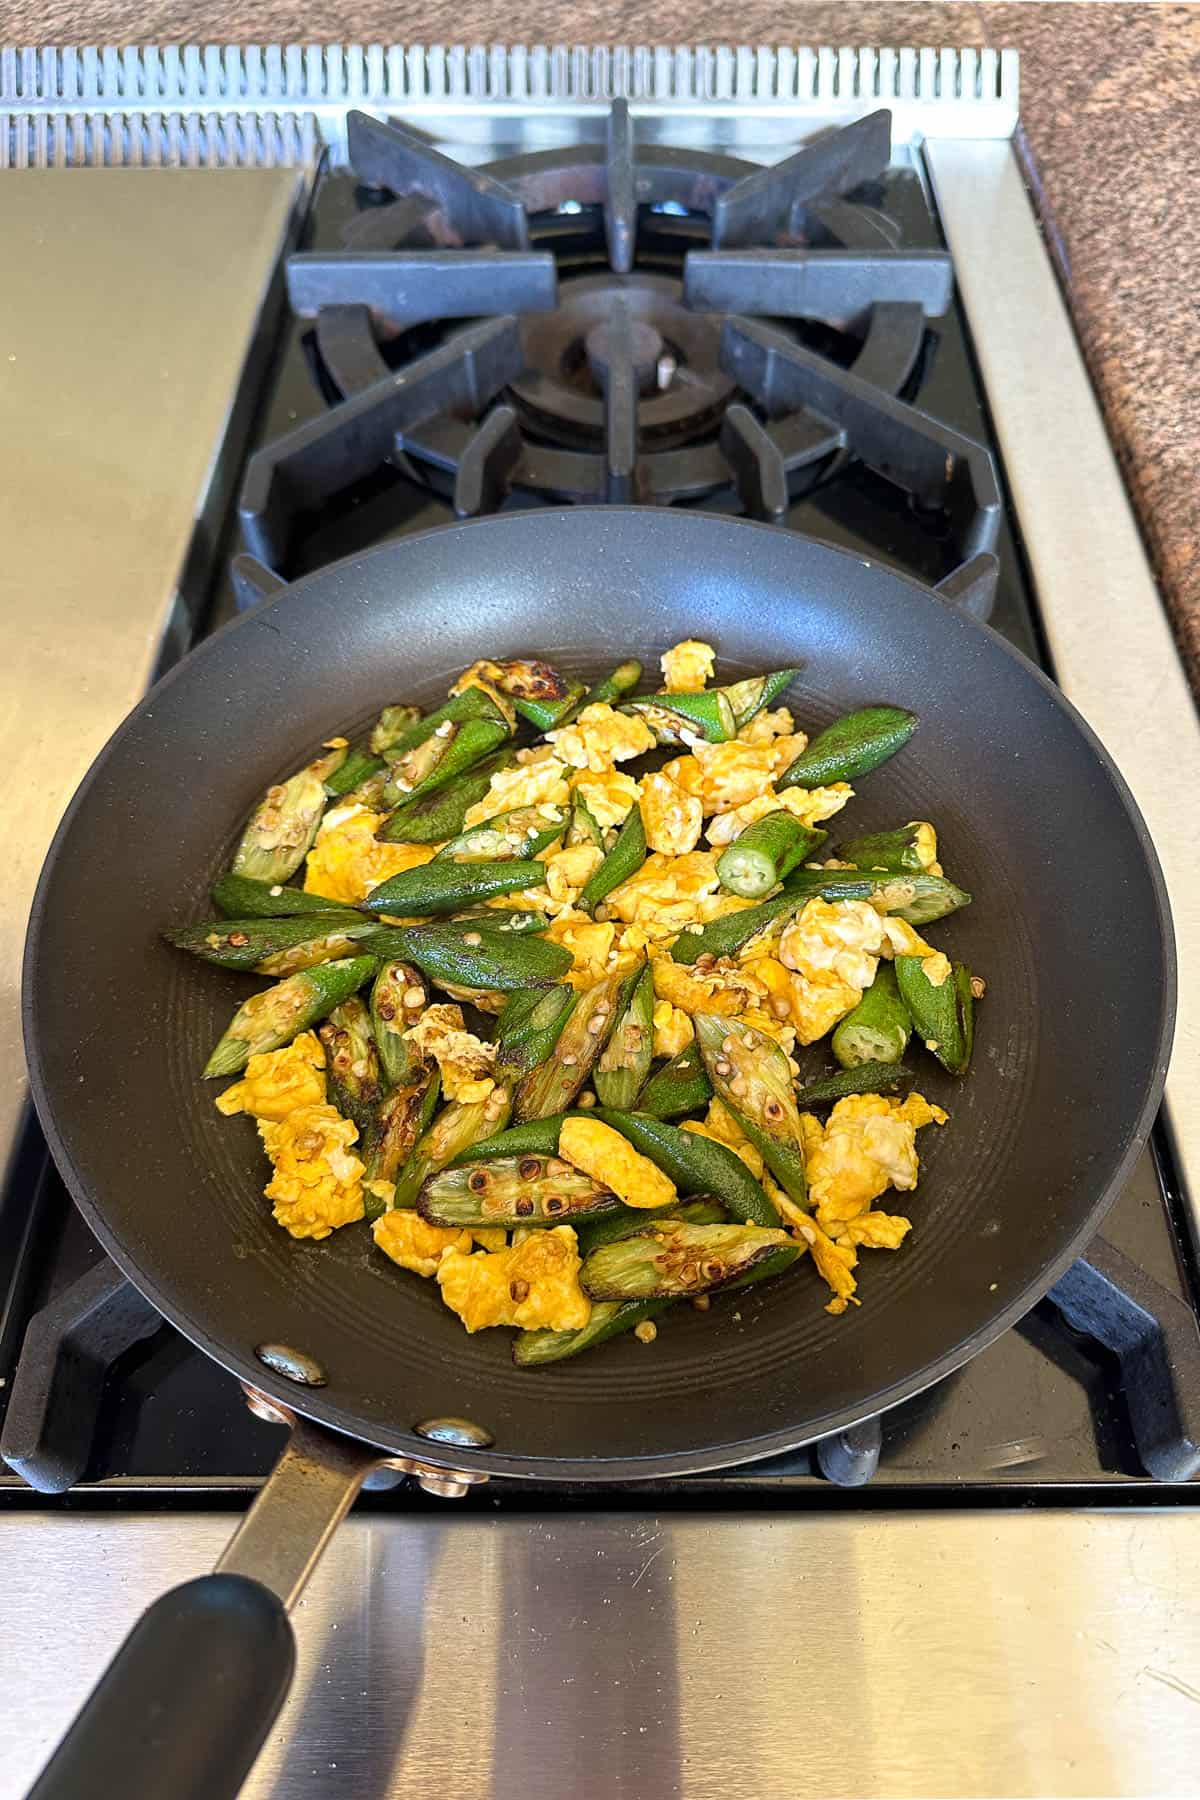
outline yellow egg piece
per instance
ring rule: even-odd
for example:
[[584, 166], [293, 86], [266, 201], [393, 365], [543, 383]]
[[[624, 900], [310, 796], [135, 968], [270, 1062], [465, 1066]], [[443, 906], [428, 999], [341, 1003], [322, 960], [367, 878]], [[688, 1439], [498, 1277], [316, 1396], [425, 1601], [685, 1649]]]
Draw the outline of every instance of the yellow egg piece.
[[242, 1113], [258, 1119], [280, 1121], [301, 1106], [321, 1106], [326, 1100], [325, 1058], [323, 1046], [314, 1032], [303, 1032], [283, 1048], [250, 1057], [243, 1077], [218, 1096], [215, 1105], [226, 1117]]
[[610, 1189], [628, 1206], [638, 1208], [656, 1208], [671, 1204], [677, 1196], [674, 1184], [649, 1158], [638, 1152], [621, 1134], [599, 1120], [567, 1117], [563, 1122], [559, 1138], [559, 1156]]
[[479, 1251], [468, 1255], [454, 1248], [444, 1252], [435, 1273], [445, 1304], [460, 1317], [468, 1332], [504, 1325], [530, 1329], [579, 1330], [590, 1320], [591, 1304], [579, 1285], [580, 1260], [575, 1232], [568, 1226], [531, 1231], [521, 1242], [493, 1252]]
[[374, 813], [355, 803], [328, 809], [306, 862], [305, 890], [349, 906], [356, 906], [375, 886], [401, 872], [428, 863], [436, 853], [437, 846], [378, 842], [374, 834], [386, 815]]
[[364, 1217], [362, 1178], [365, 1166], [349, 1149], [358, 1139], [357, 1127], [328, 1104], [299, 1107], [277, 1122], [262, 1120], [257, 1128], [275, 1169], [264, 1193], [273, 1201], [275, 1220], [295, 1238], [324, 1239], [334, 1229]]

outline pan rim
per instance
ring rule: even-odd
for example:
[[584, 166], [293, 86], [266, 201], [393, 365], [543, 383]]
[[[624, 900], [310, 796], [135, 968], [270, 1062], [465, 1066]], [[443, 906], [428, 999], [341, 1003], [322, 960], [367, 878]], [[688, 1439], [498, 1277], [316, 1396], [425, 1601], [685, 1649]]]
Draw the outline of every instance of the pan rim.
[[[1148, 1139], [1162, 1100], [1174, 1031], [1177, 996], [1177, 962], [1169, 901], [1159, 861], [1141, 811], [1113, 759], [1082, 715], [1042, 670], [993, 628], [950, 606], [926, 585], [884, 564], [875, 564], [894, 586], [937, 606], [964, 627], [982, 632], [1036, 681], [1079, 733], [1110, 784], [1134, 830], [1151, 885], [1163, 977], [1154, 1065], [1121, 1159], [1087, 1217], [1057, 1254], [1007, 1305], [949, 1351], [872, 1396], [870, 1405], [845, 1406], [798, 1430], [795, 1426], [717, 1446], [639, 1456], [573, 1458], [505, 1453], [494, 1448], [446, 1453], [411, 1431], [365, 1433], [348, 1410], [324, 1398], [320, 1389], [300, 1389], [211, 1336], [194, 1309], [160, 1295], [156, 1281], [118, 1238], [83, 1182], [55, 1119], [34, 1021], [33, 987], [40, 935], [56, 865], [75, 818], [120, 743], [149, 706], [229, 634], [263, 622], [275, 608], [311, 583], [328, 581], [332, 572], [406, 554], [405, 547], [453, 531], [532, 529], [530, 522], [590, 516], [602, 518], [617, 530], [624, 515], [646, 513], [642, 507], [551, 508], [442, 525], [381, 545], [305, 576], [219, 629], [176, 664], [119, 723], [81, 779], [55, 831], [38, 879], [26, 934], [22, 966], [22, 1029], [32, 1098], [52, 1156], [88, 1226], [120, 1270], [187, 1339], [240, 1380], [338, 1433], [442, 1468], [460, 1465], [491, 1474], [542, 1481], [634, 1482], [722, 1469], [783, 1454], [901, 1404], [961, 1367], [1025, 1315], [1092, 1241]], [[696, 512], [662, 514], [665, 530], [720, 530], [778, 534], [774, 526]], [[789, 542], [810, 546], [830, 557], [873, 567], [869, 558], [805, 534], [789, 534]]]

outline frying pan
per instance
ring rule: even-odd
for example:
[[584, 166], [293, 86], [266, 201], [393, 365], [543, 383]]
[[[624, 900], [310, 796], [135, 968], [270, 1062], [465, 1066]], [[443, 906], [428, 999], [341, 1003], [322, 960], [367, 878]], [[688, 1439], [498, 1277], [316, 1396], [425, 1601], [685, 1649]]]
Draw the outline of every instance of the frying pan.
[[[384, 1458], [427, 1468], [449, 1493], [484, 1475], [607, 1480], [683, 1474], [776, 1454], [878, 1413], [950, 1372], [1024, 1314], [1087, 1244], [1141, 1148], [1162, 1092], [1174, 1012], [1173, 944], [1161, 875], [1142, 820], [1107, 753], [1053, 685], [998, 636], [915, 582], [840, 550], [776, 530], [695, 513], [613, 508], [508, 515], [406, 538], [307, 577], [206, 641], [147, 696], [99, 756], [61, 823], [37, 892], [28, 941], [24, 1001], [32, 1088], [52, 1152], [88, 1222], [118, 1265], [177, 1327], [257, 1392], [259, 1408], [297, 1422], [291, 1446], [216, 1572], [165, 1597], [136, 1628], [35, 1792], [234, 1793], [286, 1691], [293, 1645], [285, 1610], [364, 1476]], [[700, 1314], [684, 1308], [649, 1350], [631, 1339], [542, 1373], [512, 1367], [508, 1333], [465, 1335], [432, 1286], [397, 1272], [353, 1229], [318, 1245], [291, 1242], [267, 1215], [260, 1150], [249, 1123], [220, 1118], [198, 1073], [246, 984], [163, 948], [160, 927], [207, 914], [207, 894], [256, 798], [334, 732], [357, 726], [397, 697], [431, 704], [474, 657], [535, 654], [592, 677], [634, 653], [653, 671], [665, 646], [694, 635], [717, 643], [723, 679], [795, 663], [802, 671], [787, 700], [809, 731], [851, 708], [883, 698], [919, 713], [922, 725], [904, 753], [863, 781], [853, 815], [856, 832], [927, 816], [938, 824], [947, 871], [975, 903], [933, 930], [937, 943], [987, 977], [972, 1071], [961, 1084], [924, 1062], [920, 1087], [952, 1113], [946, 1130], [925, 1133], [912, 1236], [899, 1254], [863, 1257], [860, 1308], [831, 1319], [817, 1277], [804, 1270]]]

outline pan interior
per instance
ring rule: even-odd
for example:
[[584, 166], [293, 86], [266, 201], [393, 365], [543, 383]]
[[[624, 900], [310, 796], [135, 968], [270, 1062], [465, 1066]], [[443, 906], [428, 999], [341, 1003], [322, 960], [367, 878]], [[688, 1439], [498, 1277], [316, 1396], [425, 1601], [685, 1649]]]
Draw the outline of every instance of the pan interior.
[[[410, 1434], [418, 1420], [454, 1415], [477, 1421], [496, 1441], [479, 1462], [506, 1472], [651, 1474], [730, 1462], [797, 1444], [912, 1392], [972, 1353], [1036, 1298], [1083, 1243], [1143, 1138], [1161, 1090], [1172, 1003], [1171, 951], [1157, 868], [1119, 779], [1059, 696], [1000, 640], [892, 572], [796, 536], [708, 517], [641, 510], [521, 515], [409, 538], [311, 577], [210, 640], [152, 693], [108, 746], [63, 823], [36, 902], [26, 973], [27, 1028], [35, 1095], [56, 1156], [100, 1237], [175, 1323], [237, 1372], [333, 1424], [404, 1452], [427, 1447]], [[946, 873], [974, 894], [974, 904], [928, 934], [987, 978], [971, 1075], [960, 1084], [922, 1056], [919, 1089], [950, 1111], [949, 1126], [921, 1132], [922, 1179], [915, 1195], [891, 1197], [915, 1225], [901, 1253], [863, 1252], [859, 1308], [832, 1319], [812, 1270], [665, 1317], [652, 1347], [628, 1339], [544, 1372], [516, 1371], [505, 1330], [467, 1336], [432, 1284], [393, 1268], [357, 1227], [316, 1245], [292, 1242], [272, 1222], [261, 1192], [267, 1170], [250, 1121], [221, 1119], [197, 1072], [249, 983], [170, 952], [156, 937], [162, 925], [200, 918], [255, 797], [328, 738], [401, 698], [436, 704], [454, 674], [479, 655], [538, 655], [589, 678], [636, 653], [652, 675], [666, 646], [693, 635], [718, 645], [720, 679], [796, 663], [802, 672], [786, 700], [806, 730], [869, 701], [888, 700], [920, 713], [921, 727], [902, 755], [864, 779], [843, 822], [862, 832], [921, 817], [937, 823]], [[328, 1383], [300, 1395], [263, 1369], [253, 1352], [263, 1341], [293, 1345], [321, 1363]], [[825, 1067], [820, 1048], [804, 1053], [806, 1069]]]

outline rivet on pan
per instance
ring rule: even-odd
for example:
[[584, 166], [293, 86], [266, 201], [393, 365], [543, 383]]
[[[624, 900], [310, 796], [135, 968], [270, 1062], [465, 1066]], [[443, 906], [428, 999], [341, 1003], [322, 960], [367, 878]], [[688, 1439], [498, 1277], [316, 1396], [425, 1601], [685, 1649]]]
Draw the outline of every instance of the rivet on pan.
[[286, 1345], [274, 1344], [263, 1344], [256, 1347], [255, 1354], [265, 1366], [287, 1379], [301, 1385], [316, 1387], [325, 1385], [327, 1380], [326, 1374], [315, 1359]]
[[434, 1441], [460, 1447], [486, 1448], [494, 1443], [494, 1437], [483, 1428], [468, 1420], [450, 1417], [423, 1421], [416, 1424], [413, 1429], [417, 1434]]
[[248, 1384], [243, 1384], [243, 1389], [249, 1410], [256, 1416], [264, 1421], [276, 1424], [291, 1426], [295, 1424], [295, 1415], [270, 1397]]

